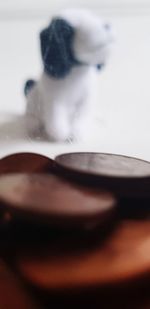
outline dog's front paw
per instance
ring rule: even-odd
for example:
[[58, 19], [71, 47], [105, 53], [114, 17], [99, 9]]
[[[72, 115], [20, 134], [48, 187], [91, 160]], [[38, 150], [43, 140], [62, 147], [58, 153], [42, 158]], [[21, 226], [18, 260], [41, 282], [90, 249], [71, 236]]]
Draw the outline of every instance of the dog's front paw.
[[88, 134], [87, 127], [83, 126], [85, 125], [79, 124], [81, 125], [77, 125], [73, 127], [72, 134], [72, 140], [75, 142], [86, 142], [88, 139]]
[[72, 127], [72, 135], [73, 141], [81, 143], [85, 143], [90, 142], [93, 138], [95, 130], [94, 122], [91, 115], [91, 119], [85, 115], [83, 118], [76, 119]]
[[45, 129], [47, 135], [49, 140], [53, 142], [66, 142], [70, 135], [70, 129], [68, 124], [66, 123], [61, 123], [63, 122], [58, 123], [54, 123], [52, 122], [48, 124], [46, 124]]

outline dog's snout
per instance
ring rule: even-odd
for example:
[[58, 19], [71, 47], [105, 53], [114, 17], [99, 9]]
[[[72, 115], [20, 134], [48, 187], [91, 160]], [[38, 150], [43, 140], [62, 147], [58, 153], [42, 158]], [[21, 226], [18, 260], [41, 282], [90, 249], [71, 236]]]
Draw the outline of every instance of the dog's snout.
[[105, 23], [104, 26], [104, 27], [108, 32], [110, 30], [111, 26], [109, 23]]

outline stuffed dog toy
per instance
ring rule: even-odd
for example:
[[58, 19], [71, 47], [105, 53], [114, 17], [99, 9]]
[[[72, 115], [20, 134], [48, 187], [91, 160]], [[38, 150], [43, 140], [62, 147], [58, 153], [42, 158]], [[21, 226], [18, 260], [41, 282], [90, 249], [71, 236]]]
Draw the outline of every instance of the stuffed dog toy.
[[106, 62], [108, 58], [112, 41], [112, 34], [109, 24], [102, 23], [100, 18], [85, 10], [70, 9], [62, 12], [53, 18], [50, 23], [40, 34], [41, 53], [44, 69], [39, 81], [27, 80], [25, 87], [25, 93], [27, 101], [26, 112], [28, 123], [27, 127], [31, 134], [38, 134], [43, 131], [45, 132], [50, 141], [63, 142], [69, 140], [85, 140], [87, 133], [87, 127], [89, 130], [89, 126], [93, 105], [93, 96], [95, 90], [93, 86], [98, 70], [102, 68]]

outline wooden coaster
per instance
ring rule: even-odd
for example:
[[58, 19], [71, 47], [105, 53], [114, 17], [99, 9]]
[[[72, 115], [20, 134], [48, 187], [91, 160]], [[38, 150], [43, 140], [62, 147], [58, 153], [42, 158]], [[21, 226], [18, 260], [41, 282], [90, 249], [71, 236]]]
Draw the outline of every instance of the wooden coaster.
[[65, 292], [69, 290], [77, 291], [79, 289], [114, 286], [112, 287], [119, 286], [133, 282], [142, 279], [146, 276], [150, 277], [150, 221], [124, 221], [118, 225], [114, 231], [103, 244], [97, 244], [92, 248], [81, 249], [81, 244], [79, 247], [80, 249], [72, 252], [73, 245], [71, 241], [67, 251], [61, 242], [59, 249], [55, 243], [49, 243], [43, 247], [39, 244], [35, 250], [34, 246], [25, 252], [21, 250], [16, 256], [16, 263], [20, 273], [28, 282], [41, 289], [51, 292], [61, 291]]
[[37, 154], [33, 153], [16, 153], [3, 158], [3, 159], [0, 160], [0, 174], [20, 173], [34, 173], [47, 172], [52, 169], [53, 164], [54, 166], [54, 161], [42, 155]]
[[92, 189], [81, 185], [76, 185], [54, 175], [38, 174], [16, 174], [11, 175], [0, 176], [0, 201], [2, 206], [12, 214], [34, 222], [37, 220], [42, 223], [47, 223], [52, 225], [68, 227], [67, 226], [89, 224], [95, 224], [102, 225], [110, 220], [113, 216], [116, 205], [116, 200], [112, 194], [103, 190]]
[[68, 173], [68, 175], [77, 179], [81, 181], [88, 182], [90, 181], [92, 184], [101, 186], [113, 191], [120, 196], [131, 197], [150, 197], [150, 164], [149, 162], [125, 156], [111, 154], [95, 153], [71, 153], [57, 156], [55, 160], [59, 168], [64, 172]]
[[150, 163], [146, 161], [141, 160], [125, 156], [111, 154], [91, 153], [72, 153], [60, 155], [56, 157], [56, 162], [65, 168], [84, 173], [98, 175], [102, 175], [110, 177], [125, 177], [129, 178], [136, 177], [150, 177]]

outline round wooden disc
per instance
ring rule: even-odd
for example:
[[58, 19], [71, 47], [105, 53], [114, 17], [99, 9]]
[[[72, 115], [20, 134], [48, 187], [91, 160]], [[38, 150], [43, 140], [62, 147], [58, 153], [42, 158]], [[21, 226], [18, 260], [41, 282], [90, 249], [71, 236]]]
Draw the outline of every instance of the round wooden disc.
[[33, 153], [17, 153], [4, 157], [4, 158], [0, 160], [0, 174], [17, 173], [17, 172], [26, 173], [47, 172], [51, 169], [54, 164], [54, 161], [42, 155], [37, 154]]
[[150, 196], [150, 164], [149, 162], [134, 158], [125, 156], [111, 154], [95, 153], [71, 153], [57, 156], [55, 160], [57, 164], [61, 169], [66, 170], [69, 174], [80, 179], [84, 179], [85, 181], [91, 179], [96, 185], [96, 181], [100, 185], [115, 191], [118, 195], [133, 196]]
[[87, 187], [72, 184], [54, 175], [38, 174], [16, 174], [12, 175], [0, 176], [0, 200], [2, 205], [12, 213], [34, 221], [38, 218], [41, 222], [43, 220], [48, 223], [65, 226], [74, 224], [76, 225], [85, 223], [86, 224], [93, 223], [102, 224], [110, 219], [114, 211], [116, 204], [116, 200], [112, 194], [103, 190], [91, 189]]
[[32, 284], [44, 290], [55, 291], [61, 290], [66, 291], [69, 289], [77, 290], [81, 288], [86, 288], [100, 286], [113, 286], [132, 282], [135, 280], [142, 278], [146, 275], [150, 277], [150, 225], [149, 221], [123, 221], [116, 229], [108, 239], [102, 244], [82, 251], [81, 249], [75, 252], [72, 249], [73, 244], [68, 245], [68, 250], [65, 250], [61, 244], [59, 250], [57, 243], [56, 249], [53, 243], [41, 248], [39, 243], [38, 249], [30, 249], [29, 252], [24, 253], [21, 251], [17, 256], [16, 260], [17, 266], [21, 274]]
[[60, 155], [56, 157], [56, 162], [65, 168], [89, 174], [109, 176], [112, 177], [145, 177], [150, 176], [150, 164], [149, 162], [125, 156], [111, 154], [91, 153], [71, 153]]

